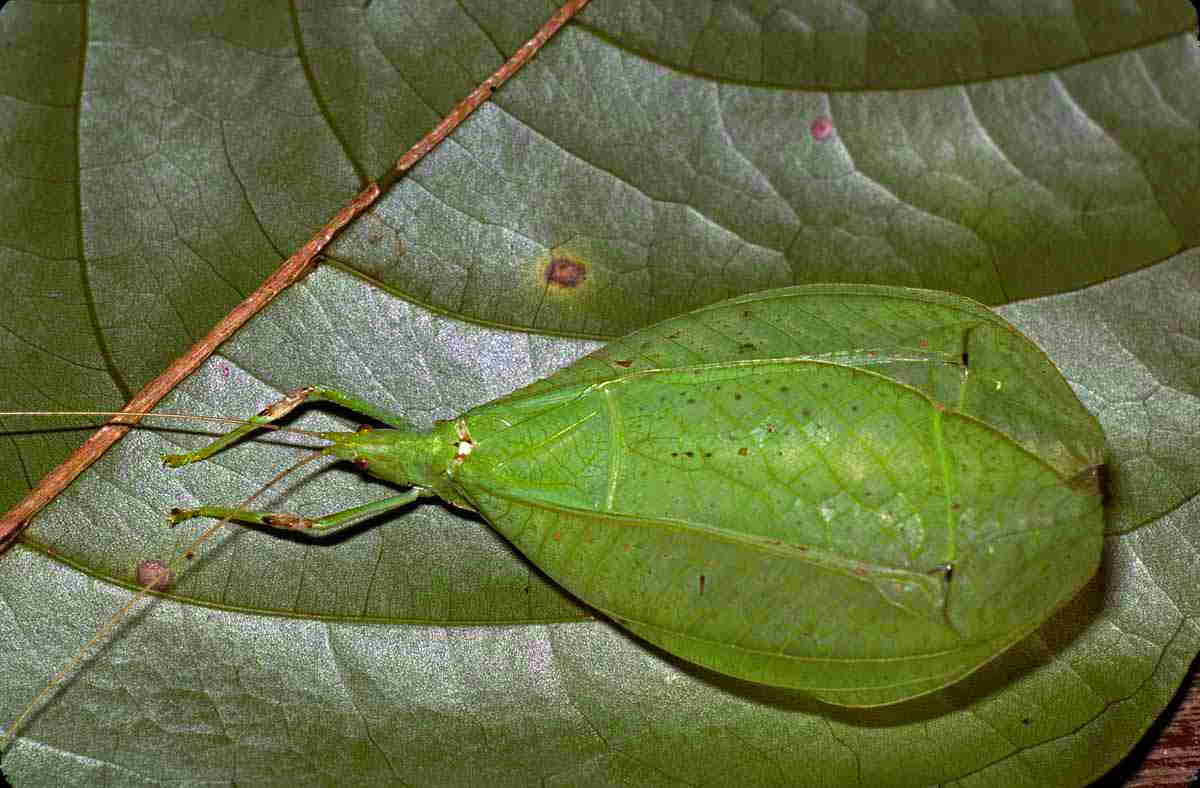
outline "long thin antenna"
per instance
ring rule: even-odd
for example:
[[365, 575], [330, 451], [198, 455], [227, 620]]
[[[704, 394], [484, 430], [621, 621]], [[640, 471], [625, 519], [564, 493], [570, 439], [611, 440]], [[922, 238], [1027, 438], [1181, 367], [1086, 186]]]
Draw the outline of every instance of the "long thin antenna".
[[80, 667], [98, 643], [106, 639], [137, 604], [161, 583], [185, 559], [191, 559], [199, 548], [222, 527], [231, 522], [231, 518], [239, 511], [243, 511], [255, 500], [288, 475], [327, 453], [323, 450], [312, 452], [276, 475], [238, 505], [234, 511], [211, 526], [163, 566], [148, 570], [147, 580], [137, 593], [112, 616], [74, 655], [47, 683], [0, 736], [0, 753], [7, 749], [22, 726], [59, 684]]
[[[215, 416], [153, 411], [145, 412], [117, 411], [0, 411], [0, 417], [31, 416], [103, 416], [114, 417], [125, 416], [148, 417], [160, 417], [170, 419], [180, 419], [242, 425], [253, 425], [263, 429], [284, 432], [322, 439], [321, 433], [307, 430], [264, 423], [260, 424], [249, 420]], [[121, 425], [120, 421], [113, 421], [114, 424]]]

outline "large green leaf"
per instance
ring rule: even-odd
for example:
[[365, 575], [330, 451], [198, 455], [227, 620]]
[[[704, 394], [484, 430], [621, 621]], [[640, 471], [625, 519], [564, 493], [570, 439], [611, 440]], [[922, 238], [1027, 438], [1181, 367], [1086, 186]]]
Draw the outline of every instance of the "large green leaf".
[[[967, 682], [923, 701], [868, 713], [830, 709], [795, 695], [718, 678], [647, 649], [562, 596], [482, 524], [428, 504], [325, 547], [234, 529], [206, 548], [174, 592], [133, 617], [5, 755], [4, 770], [16, 784], [181, 782], [622, 783], [1082, 785], [1112, 764], [1154, 719], [1197, 650], [1197, 490], [1200, 486], [1200, 280], [1194, 251], [1198, 230], [1197, 51], [1186, 6], [1122, 18], [1118, 3], [1076, 3], [1071, 17], [842, 18], [802, 2], [765, 20], [736, 4], [718, 4], [704, 25], [689, 23], [693, 9], [596, 0], [586, 15], [336, 245], [331, 256], [387, 287], [327, 268], [285, 296], [181, 388], [166, 407], [232, 415], [252, 414], [286, 388], [313, 380], [354, 390], [420, 424], [453, 414], [549, 373], [596, 344], [529, 333], [606, 334], [739, 291], [808, 280], [871, 281], [952, 289], [994, 303], [1101, 284], [1004, 308], [1003, 314], [1044, 346], [1106, 428], [1116, 465], [1105, 564], [1094, 584], [1046, 627]], [[205, 330], [349, 196], [497, 64], [550, 12], [547, 3], [420, 7], [151, 4], [36, 5], [17, 1], [0, 11], [1, 269], [9, 288], [0, 318], [0, 407], [114, 407]], [[0, 558], [0, 715], [10, 717], [125, 598], [138, 559], [169, 554], [196, 531], [165, 528], [164, 511], [181, 502], [236, 502], [296, 456], [265, 441], [180, 471], [162, 470], [156, 455], [203, 438], [142, 431], [130, 436], [31, 526], [34, 543]], [[59, 459], [76, 434], [33, 432], [47, 424], [7, 420], [0, 470], [5, 505]], [[379, 493], [351, 473], [306, 473], [288, 483], [287, 507], [310, 513]], [[583, 265], [584, 278], [546, 276], [553, 259]]]

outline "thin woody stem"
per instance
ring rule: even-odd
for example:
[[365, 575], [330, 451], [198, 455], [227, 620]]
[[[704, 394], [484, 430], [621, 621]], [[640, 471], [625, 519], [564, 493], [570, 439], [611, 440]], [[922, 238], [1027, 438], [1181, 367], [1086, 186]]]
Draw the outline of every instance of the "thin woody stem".
[[161, 399], [212, 354], [215, 349], [284, 290], [307, 275], [315, 266], [319, 254], [343, 228], [373, 205], [383, 193], [447, 136], [497, 89], [524, 65], [558, 30], [587, 4], [589, 0], [569, 0], [551, 16], [547, 22], [499, 68], [468, 95], [436, 126], [406, 152], [378, 182], [370, 183], [254, 291], [228, 314], [205, 336], [133, 397], [118, 416], [94, 433], [60, 465], [41, 479], [26, 497], [0, 519], [0, 555], [9, 548], [33, 516], [141, 419], [131, 413], [151, 411]]

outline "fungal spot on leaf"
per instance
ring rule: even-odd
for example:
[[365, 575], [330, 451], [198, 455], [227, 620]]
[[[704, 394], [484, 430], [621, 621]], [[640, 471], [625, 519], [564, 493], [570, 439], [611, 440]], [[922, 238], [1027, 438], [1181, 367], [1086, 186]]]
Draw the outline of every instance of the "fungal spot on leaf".
[[554, 257], [546, 267], [544, 275], [547, 284], [565, 288], [576, 288], [587, 279], [587, 270], [584, 264], [566, 257]]
[[810, 131], [814, 139], [818, 141], [823, 141], [829, 138], [833, 134], [834, 126], [832, 120], [826, 116], [819, 116], [814, 119], [810, 125]]
[[743, 457], [748, 455], [748, 448], [744, 447], [740, 447], [738, 451], [738, 455]]
[[138, 563], [136, 570], [137, 583], [143, 587], [150, 586], [151, 590], [160, 591], [168, 590], [174, 582], [175, 578], [173, 573], [165, 562], [157, 559], [146, 559]]

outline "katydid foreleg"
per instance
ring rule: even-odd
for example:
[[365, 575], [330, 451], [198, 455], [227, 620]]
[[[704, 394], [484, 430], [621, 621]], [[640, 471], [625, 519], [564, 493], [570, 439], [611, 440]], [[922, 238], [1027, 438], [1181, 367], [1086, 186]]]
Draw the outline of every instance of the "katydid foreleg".
[[[169, 518], [172, 524], [196, 517], [207, 517], [289, 530], [310, 530], [327, 533], [335, 532], [375, 515], [405, 506], [423, 496], [435, 496], [435, 491], [415, 484], [411, 489], [403, 493], [315, 518], [311, 518], [289, 513], [254, 511], [233, 507], [207, 505], [171, 511]], [[167, 466], [177, 467], [204, 460], [259, 427], [278, 420], [306, 401], [327, 401], [396, 428], [382, 432], [406, 436], [414, 432], [402, 419], [355, 396], [328, 387], [306, 386], [294, 390], [239, 426], [198, 450], [185, 454], [163, 456]], [[356, 440], [353, 436], [370, 432], [370, 428], [364, 427], [356, 433], [338, 432], [320, 434], [334, 443], [322, 452], [353, 460], [358, 467], [366, 471], [379, 460], [378, 454], [404, 442], [383, 440], [381, 445], [370, 439]], [[406, 484], [410, 479], [397, 479], [393, 474], [375, 474]]]

